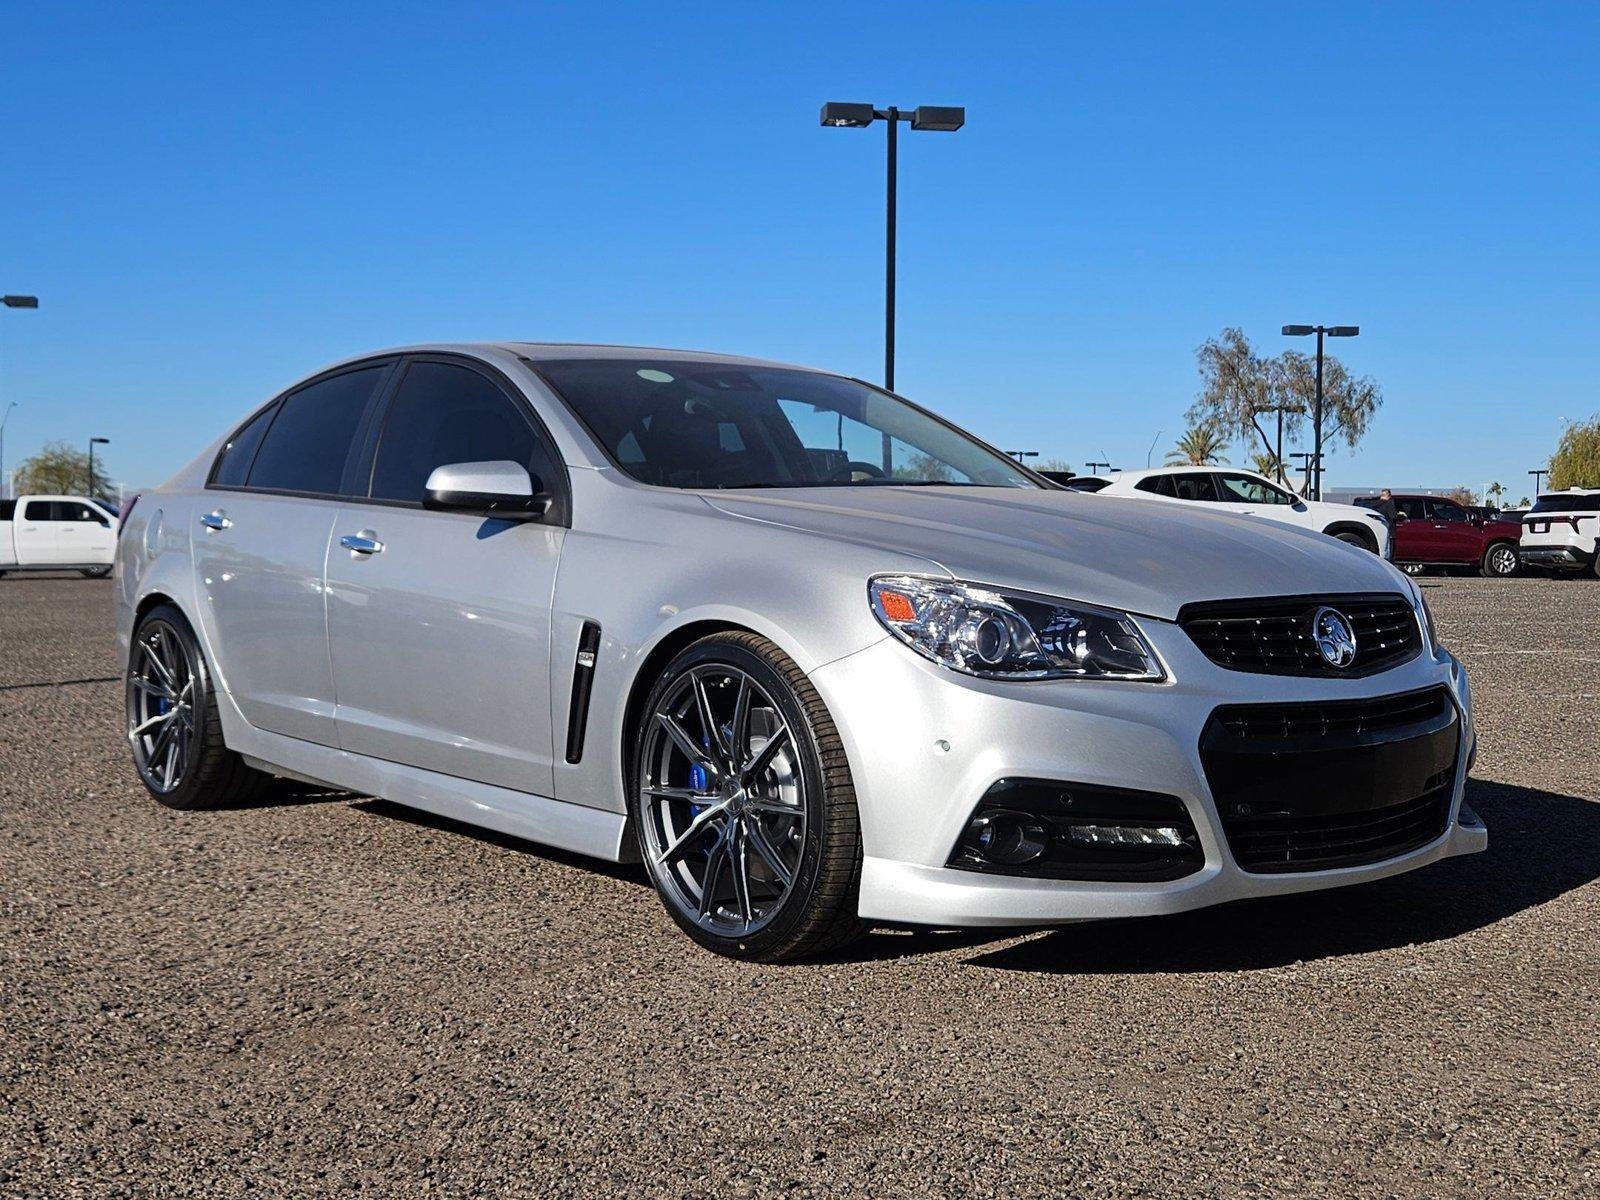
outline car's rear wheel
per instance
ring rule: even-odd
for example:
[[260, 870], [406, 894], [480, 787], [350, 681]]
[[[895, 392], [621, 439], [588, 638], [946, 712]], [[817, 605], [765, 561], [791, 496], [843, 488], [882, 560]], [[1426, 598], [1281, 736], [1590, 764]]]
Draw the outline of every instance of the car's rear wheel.
[[1401, 568], [1404, 573], [1410, 576], [1419, 576], [1425, 573], [1426, 568], [1424, 564], [1412, 562], [1401, 564]]
[[669, 913], [690, 938], [717, 953], [746, 960], [779, 961], [826, 953], [845, 944], [865, 928], [856, 914], [862, 849], [858, 815], [846, 755], [832, 719], [804, 672], [773, 643], [754, 634], [727, 632], [701, 639], [675, 658], [652, 687], [639, 718], [630, 772], [631, 808], [642, 858]]
[[270, 777], [251, 768], [225, 745], [206, 660], [188, 623], [178, 609], [164, 603], [155, 607], [141, 619], [133, 635], [126, 678], [127, 734], [139, 779], [156, 800], [169, 807], [188, 810], [221, 807], [251, 799]]
[[1480, 565], [1480, 573], [1486, 577], [1508, 578], [1516, 575], [1520, 568], [1520, 556], [1515, 546], [1508, 542], [1498, 542], [1493, 544], [1486, 550]]

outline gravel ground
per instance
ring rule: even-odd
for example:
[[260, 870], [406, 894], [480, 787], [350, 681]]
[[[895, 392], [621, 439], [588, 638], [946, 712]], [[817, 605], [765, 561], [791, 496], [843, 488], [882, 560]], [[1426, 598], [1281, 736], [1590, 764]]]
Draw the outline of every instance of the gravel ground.
[[594, 864], [351, 797], [288, 793], [251, 810], [181, 815], [155, 806], [135, 783], [120, 736], [107, 582], [33, 578], [0, 582], [0, 1195], [311, 1195], [350, 1190], [387, 1195], [652, 1196], [1600, 1196], [1600, 757], [1600, 584], [1584, 581], [1440, 579], [1429, 593], [1446, 638], [1469, 662], [1480, 712], [1481, 751], [1470, 798], [1491, 826], [1490, 852], [1362, 888], [1160, 919], [1016, 936], [877, 933], [843, 961], [787, 967], [736, 966], [695, 949], [676, 931], [637, 871]]

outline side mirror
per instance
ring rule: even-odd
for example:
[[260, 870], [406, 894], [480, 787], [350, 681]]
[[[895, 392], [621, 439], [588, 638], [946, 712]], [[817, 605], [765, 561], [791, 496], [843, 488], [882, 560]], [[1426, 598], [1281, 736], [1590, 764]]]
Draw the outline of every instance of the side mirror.
[[532, 476], [523, 465], [505, 460], [441, 465], [432, 471], [427, 481], [423, 504], [426, 509], [479, 514], [509, 520], [531, 520], [543, 515], [551, 502], [540, 481]]

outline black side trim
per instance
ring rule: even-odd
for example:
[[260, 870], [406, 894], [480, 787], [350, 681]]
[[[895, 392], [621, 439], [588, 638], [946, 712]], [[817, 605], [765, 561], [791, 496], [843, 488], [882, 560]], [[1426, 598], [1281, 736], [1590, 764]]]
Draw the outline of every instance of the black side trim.
[[581, 628], [575, 661], [569, 715], [565, 761], [571, 765], [581, 761], [596, 660], [600, 642], [601, 627], [593, 621], [586, 621]]

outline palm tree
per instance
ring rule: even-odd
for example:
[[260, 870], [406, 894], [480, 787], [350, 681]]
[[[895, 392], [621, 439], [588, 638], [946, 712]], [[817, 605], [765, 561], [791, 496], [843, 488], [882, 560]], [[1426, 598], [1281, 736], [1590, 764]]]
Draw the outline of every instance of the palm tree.
[[1169, 464], [1180, 464], [1201, 466], [1227, 463], [1227, 458], [1220, 453], [1227, 443], [1216, 426], [1210, 423], [1202, 423], [1190, 427], [1178, 440], [1174, 449], [1167, 454], [1165, 461]]

